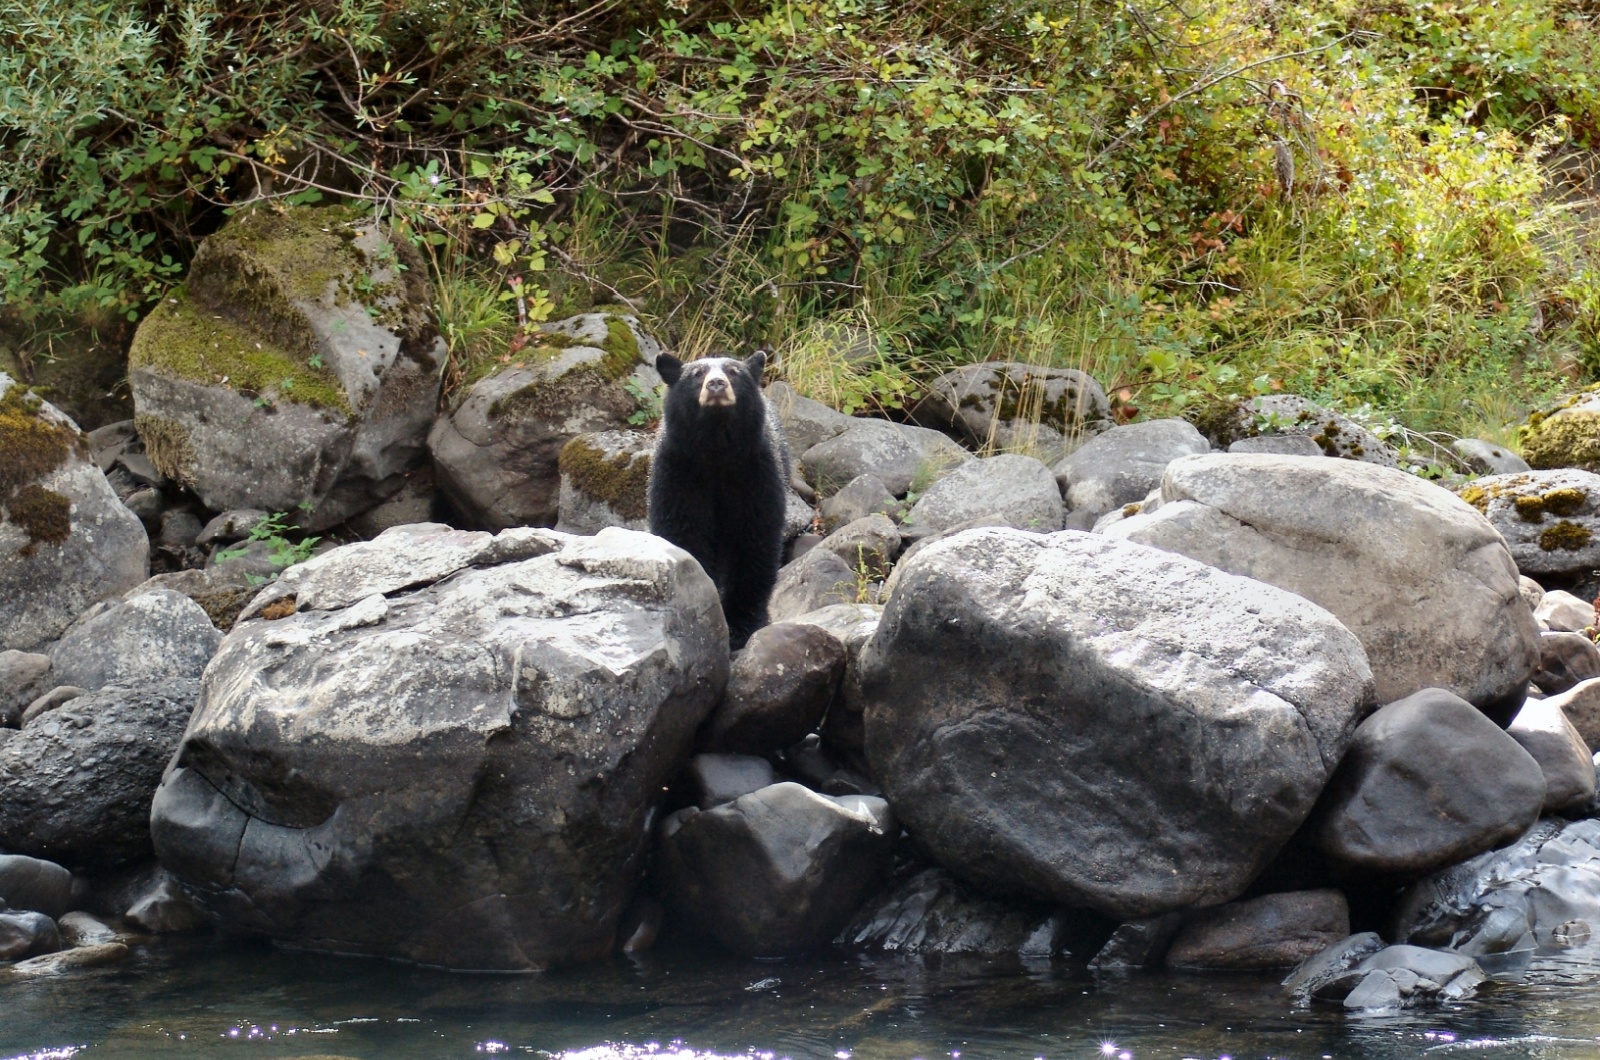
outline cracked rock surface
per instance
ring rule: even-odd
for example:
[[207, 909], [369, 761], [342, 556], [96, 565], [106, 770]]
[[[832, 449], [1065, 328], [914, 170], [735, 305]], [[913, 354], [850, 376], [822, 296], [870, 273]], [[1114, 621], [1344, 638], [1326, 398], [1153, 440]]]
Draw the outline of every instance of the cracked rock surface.
[[611, 528], [590, 539], [526, 528], [493, 535], [419, 523], [391, 529], [372, 541], [334, 549], [290, 570], [248, 607], [205, 674], [199, 706], [155, 798], [151, 824], [160, 859], [225, 925], [309, 948], [380, 955], [463, 969], [530, 969], [603, 956], [634, 889], [653, 808], [727, 680], [726, 632], [715, 588], [689, 555], [649, 535]]

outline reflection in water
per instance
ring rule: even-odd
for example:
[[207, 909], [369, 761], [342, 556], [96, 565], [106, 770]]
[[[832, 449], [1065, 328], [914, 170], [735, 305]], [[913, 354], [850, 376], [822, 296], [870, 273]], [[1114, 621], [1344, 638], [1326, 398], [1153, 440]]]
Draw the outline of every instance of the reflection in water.
[[1600, 1060], [1600, 980], [1542, 985], [1492, 984], [1475, 1000], [1446, 1008], [1361, 1019], [1326, 1010], [1289, 1011], [1272, 977], [1150, 975], [1098, 980], [1069, 967], [982, 960], [842, 958], [760, 963], [707, 954], [665, 953], [542, 975], [466, 975], [214, 941], [144, 946], [131, 961], [45, 981], [0, 978], [0, 1060], [174, 1057], [341, 1058], [360, 1060], [529, 1055], [570, 1060], [974, 1060], [985, 1058], [1113, 1060], [1391, 1058], [1458, 1055]]

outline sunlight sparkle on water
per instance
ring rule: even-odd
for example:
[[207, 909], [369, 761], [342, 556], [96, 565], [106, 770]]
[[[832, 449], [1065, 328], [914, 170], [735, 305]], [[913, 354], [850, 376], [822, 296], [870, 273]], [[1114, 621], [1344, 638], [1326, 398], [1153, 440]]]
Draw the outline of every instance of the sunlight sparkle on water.
[[551, 1060], [750, 1060], [753, 1056], [757, 1060], [778, 1060], [775, 1054], [766, 1051], [731, 1055], [693, 1049], [678, 1039], [663, 1045], [654, 1041], [642, 1045], [608, 1042], [580, 1049], [552, 1054]]
[[6, 1060], [68, 1060], [82, 1050], [85, 1046], [74, 1045], [47, 1048], [6, 1058]]

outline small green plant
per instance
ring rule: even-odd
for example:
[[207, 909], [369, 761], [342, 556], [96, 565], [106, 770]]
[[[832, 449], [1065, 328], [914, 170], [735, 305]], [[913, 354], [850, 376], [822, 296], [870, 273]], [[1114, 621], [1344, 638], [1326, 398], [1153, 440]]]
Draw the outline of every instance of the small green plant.
[[666, 388], [664, 384], [652, 388], [646, 385], [635, 377], [629, 377], [623, 384], [624, 390], [634, 398], [639, 407], [628, 416], [627, 421], [630, 425], [646, 427], [651, 427], [661, 420], [664, 396]]
[[[304, 537], [297, 541], [291, 540], [288, 534], [299, 529], [297, 525], [287, 522], [288, 512], [277, 512], [263, 516], [251, 529], [246, 539], [240, 546], [220, 552], [216, 557], [220, 563], [246, 555], [250, 544], [261, 542], [268, 546], [267, 558], [279, 570], [268, 576], [247, 573], [245, 580], [254, 587], [275, 580], [282, 570], [310, 558], [315, 545], [322, 539], [318, 536]], [[303, 511], [315, 506], [303, 501], [298, 507]]]

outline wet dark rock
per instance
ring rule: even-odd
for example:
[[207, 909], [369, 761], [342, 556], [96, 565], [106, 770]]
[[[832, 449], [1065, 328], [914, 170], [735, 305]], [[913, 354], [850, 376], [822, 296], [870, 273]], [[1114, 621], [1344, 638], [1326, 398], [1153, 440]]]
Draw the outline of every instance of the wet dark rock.
[[138, 691], [117, 686], [86, 693], [32, 720], [14, 737], [0, 746], [0, 848], [47, 858], [70, 866], [107, 867], [147, 857], [151, 851], [149, 807], [163, 771], [179, 742], [200, 690], [197, 681], [171, 680]]
[[1458, 1001], [1471, 996], [1487, 977], [1476, 961], [1463, 955], [1407, 945], [1388, 946], [1363, 958], [1342, 974], [1325, 980], [1311, 993], [1314, 1000], [1342, 1004], [1346, 1010], [1369, 1013], [1394, 1011], [1424, 1003]]
[[56, 923], [47, 915], [37, 912], [0, 912], [0, 961], [14, 961], [29, 957], [51, 953], [61, 948], [61, 940]]
[[120, 600], [101, 603], [79, 618], [49, 650], [54, 681], [92, 690], [116, 683], [132, 687], [155, 686], [197, 679], [223, 639], [201, 606], [182, 594], [168, 589], [159, 589]]
[[88, 912], [78, 910], [62, 915], [57, 925], [62, 943], [69, 947], [97, 945], [126, 941], [128, 936], [110, 923]]
[[823, 735], [828, 744], [859, 765], [865, 762], [863, 749], [864, 731], [862, 714], [864, 703], [860, 688], [860, 662], [866, 646], [876, 631], [882, 611], [878, 605], [853, 603], [827, 606], [792, 618], [791, 623], [814, 625], [832, 634], [843, 644], [846, 656], [845, 673], [837, 694], [824, 720]]
[[1464, 700], [1440, 689], [1428, 689], [1381, 708], [1362, 722], [1320, 802], [1312, 827], [1315, 843], [1334, 866], [1359, 875], [1412, 878], [1513, 841], [1537, 819], [1545, 794], [1545, 781], [1537, 762], [1510, 736]]
[[689, 808], [669, 816], [661, 827], [658, 851], [669, 911], [709, 934], [732, 952], [752, 956], [778, 957], [805, 952], [827, 944], [888, 871], [897, 830], [891, 813], [882, 798], [824, 796], [795, 783], [778, 783], [706, 812]]
[[695, 755], [689, 762], [688, 773], [694, 803], [700, 810], [708, 810], [732, 801], [744, 795], [776, 783], [780, 781], [771, 763], [765, 759], [751, 755], [735, 754], [704, 753]]
[[1305, 959], [1283, 982], [1283, 988], [1296, 1005], [1306, 1005], [1334, 982], [1343, 978], [1359, 963], [1383, 950], [1386, 944], [1377, 933], [1368, 931], [1336, 941], [1320, 952]]
[[1342, 892], [1327, 889], [1271, 894], [1200, 911], [1189, 918], [1167, 949], [1166, 964], [1174, 969], [1261, 970], [1294, 966], [1350, 935], [1350, 911]]
[[44, 714], [61, 706], [85, 694], [89, 690], [69, 684], [56, 687], [29, 703], [22, 713], [20, 720], [21, 726], [27, 726]]
[[817, 626], [782, 623], [759, 629], [732, 662], [727, 690], [701, 734], [701, 743], [707, 750], [759, 755], [775, 753], [816, 730], [835, 695], [846, 669], [846, 652], [838, 638]]
[[649, 535], [609, 527], [591, 538], [518, 528], [495, 535], [424, 524], [391, 529], [373, 541], [345, 545], [291, 568], [254, 598], [206, 671], [201, 701], [152, 805], [151, 824], [159, 857], [225, 926], [309, 948], [386, 956], [460, 968], [529, 970], [604, 956], [641, 871], [650, 819], [727, 680], [727, 631], [714, 585], [689, 555]]
[[209, 929], [214, 922], [212, 916], [182, 888], [177, 878], [165, 870], [156, 870], [132, 897], [124, 913], [125, 919], [150, 934], [191, 934]]
[[1151, 917], [1137, 918], [1120, 923], [1089, 963], [1090, 969], [1097, 973], [1118, 973], [1158, 967], [1164, 959], [1168, 947], [1184, 923], [1184, 913], [1173, 912]]
[[19, 854], [0, 854], [0, 897], [11, 910], [35, 911], [56, 918], [70, 911], [75, 905], [72, 875], [67, 869], [55, 863]]
[[970, 530], [930, 546], [897, 568], [897, 586], [860, 663], [868, 764], [902, 822], [933, 859], [967, 881], [997, 893], [1018, 893], [1127, 920], [1237, 898], [1309, 813], [1371, 697], [1371, 673], [1356, 639], [1327, 612], [1290, 593], [1173, 554], [1077, 532], [1041, 535], [1006, 529]]
[[1507, 731], [1537, 762], [1544, 776], [1546, 789], [1543, 813], [1562, 813], [1579, 811], [1596, 797], [1596, 776], [1590, 750], [1577, 730], [1568, 720], [1560, 704], [1547, 700], [1526, 703]]
[[1564, 692], [1583, 682], [1600, 676], [1600, 647], [1581, 634], [1568, 632], [1545, 632], [1540, 635], [1538, 643], [1539, 651], [1538, 667], [1532, 676], [1532, 682], [1543, 691], [1552, 695]]
[[970, 954], [1051, 958], [1059, 953], [1072, 934], [1074, 915], [1043, 903], [999, 899], [975, 893], [941, 868], [926, 868], [895, 882], [864, 903], [835, 940], [835, 945], [874, 952], [928, 955]]
[[54, 683], [49, 676], [51, 662], [48, 655], [9, 650], [0, 652], [0, 728], [16, 728], [20, 726], [22, 714], [27, 706]]

